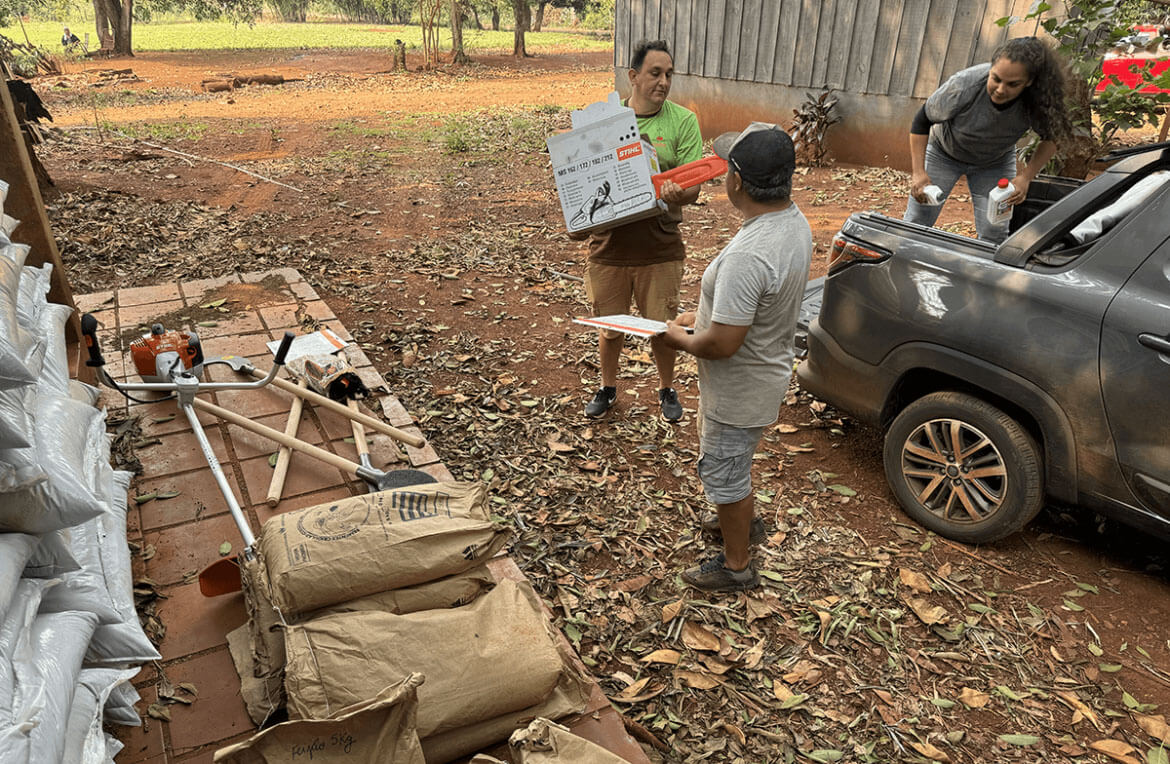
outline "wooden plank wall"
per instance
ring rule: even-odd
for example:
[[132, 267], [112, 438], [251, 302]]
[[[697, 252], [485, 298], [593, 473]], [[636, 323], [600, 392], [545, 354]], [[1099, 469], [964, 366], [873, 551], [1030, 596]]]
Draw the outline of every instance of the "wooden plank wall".
[[1032, 0], [617, 0], [615, 8], [615, 67], [627, 67], [633, 45], [640, 39], [667, 39], [674, 52], [676, 73], [713, 78], [811, 88], [829, 87], [855, 93], [925, 98], [950, 75], [967, 66], [988, 61], [994, 49], [1008, 37], [1035, 33], [1035, 24], [1017, 24], [1006, 30], [994, 22], [1002, 16], [1025, 16]]

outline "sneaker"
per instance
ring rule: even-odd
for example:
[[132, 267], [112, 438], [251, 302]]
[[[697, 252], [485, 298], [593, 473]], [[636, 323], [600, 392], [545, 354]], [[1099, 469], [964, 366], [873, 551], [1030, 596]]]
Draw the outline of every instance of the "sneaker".
[[676, 391], [672, 388], [663, 388], [659, 390], [659, 398], [662, 415], [667, 421], [674, 422], [680, 420], [683, 414], [683, 410]]
[[[750, 530], [749, 543], [753, 545], [763, 544], [767, 540], [768, 534], [763, 520], [758, 515], [753, 517]], [[701, 529], [722, 539], [722, 532], [717, 512], [710, 512], [704, 514], [701, 520]]]
[[601, 416], [607, 412], [612, 406], [616, 400], [617, 388], [605, 386], [599, 389], [593, 398], [585, 407], [585, 416], [592, 418], [596, 418]]
[[683, 581], [696, 588], [708, 591], [740, 591], [757, 587], [760, 582], [759, 576], [752, 565], [741, 571], [734, 571], [726, 567], [724, 555], [722, 553], [698, 565], [686, 570], [681, 575]]

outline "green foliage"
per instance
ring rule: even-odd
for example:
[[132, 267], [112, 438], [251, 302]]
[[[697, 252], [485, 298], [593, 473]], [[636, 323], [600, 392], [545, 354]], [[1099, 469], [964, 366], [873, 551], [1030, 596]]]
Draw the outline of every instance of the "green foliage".
[[1090, 135], [1101, 153], [1107, 151], [1118, 131], [1158, 124], [1158, 108], [1170, 102], [1170, 95], [1159, 93], [1140, 93], [1141, 88], [1152, 84], [1166, 89], [1170, 80], [1166, 75], [1154, 77], [1148, 67], [1141, 69], [1142, 81], [1135, 87], [1129, 88], [1112, 76], [1103, 93], [1095, 94], [1096, 88], [1105, 77], [1102, 67], [1106, 53], [1113, 49], [1123, 37], [1129, 34], [1137, 12], [1136, 4], [1127, 5], [1111, 0], [1066, 0], [1064, 14], [1056, 15], [1050, 2], [1040, 2], [1023, 18], [1013, 17], [996, 20], [999, 25], [1039, 20], [1040, 24], [1057, 42], [1059, 51], [1067, 62], [1072, 76], [1082, 82], [1085, 87], [1071, 89], [1071, 95], [1080, 100], [1070, 104], [1074, 128], [1083, 134]]
[[586, 4], [584, 13], [582, 17], [582, 26], [589, 29], [614, 29], [615, 11], [615, 0], [597, 0]]
[[[134, 28], [134, 50], [142, 51], [244, 49], [288, 49], [367, 48], [385, 50], [388, 55], [396, 38], [402, 39], [409, 47], [421, 47], [421, 29], [417, 26], [379, 26], [318, 22], [299, 24], [259, 22], [250, 26], [233, 24], [226, 21], [204, 22], [168, 20], [136, 24]], [[612, 43], [589, 35], [560, 32], [526, 33], [529, 51], [538, 53], [554, 49], [596, 51], [607, 50]], [[468, 51], [512, 52], [512, 31], [464, 30], [464, 44]], [[54, 51], [60, 51], [60, 23], [55, 21], [32, 21], [25, 24], [32, 42]], [[70, 19], [70, 26], [81, 38], [87, 30], [93, 35], [92, 21]], [[19, 27], [2, 27], [0, 34], [24, 39]], [[440, 30], [440, 46], [450, 46], [449, 30]]]
[[448, 153], [461, 153], [482, 152], [514, 155], [542, 150], [555, 118], [562, 110], [555, 107], [543, 106], [531, 111], [500, 110], [471, 112], [451, 118], [443, 128], [441, 138], [444, 150]]
[[183, 121], [183, 122], [125, 124], [117, 125], [106, 123], [104, 127], [113, 132], [120, 131], [137, 139], [168, 142], [183, 141], [197, 142], [201, 139], [208, 126], [204, 123]]

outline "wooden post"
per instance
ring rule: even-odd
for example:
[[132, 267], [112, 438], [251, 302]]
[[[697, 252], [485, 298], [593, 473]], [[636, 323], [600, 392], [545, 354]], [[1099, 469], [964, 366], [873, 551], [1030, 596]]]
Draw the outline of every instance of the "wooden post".
[[[75, 311], [66, 326], [66, 340], [71, 361], [76, 358], [81, 339], [80, 322], [67, 274], [54, 240], [23, 135], [17, 120], [14, 105], [7, 87], [7, 80], [11, 76], [6, 67], [0, 63], [0, 177], [10, 185], [4, 207], [6, 213], [21, 221], [12, 234], [12, 241], [29, 245], [31, 250], [26, 261], [26, 265], [39, 266], [47, 262], [53, 265], [51, 287], [48, 298], [51, 302], [66, 305]], [[78, 363], [78, 376], [85, 381], [92, 381], [92, 370]]]

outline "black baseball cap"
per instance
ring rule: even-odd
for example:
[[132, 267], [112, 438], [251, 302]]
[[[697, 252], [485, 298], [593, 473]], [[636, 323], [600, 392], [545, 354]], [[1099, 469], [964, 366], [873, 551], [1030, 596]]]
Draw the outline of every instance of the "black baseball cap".
[[765, 187], [774, 185], [777, 176], [791, 175], [795, 168], [795, 152], [793, 142], [786, 132], [775, 124], [758, 122], [753, 122], [741, 132], [726, 132], [714, 140], [714, 151], [720, 157], [728, 161], [731, 169], [739, 173], [742, 178], [753, 185]]

